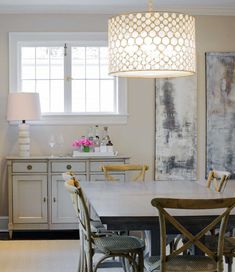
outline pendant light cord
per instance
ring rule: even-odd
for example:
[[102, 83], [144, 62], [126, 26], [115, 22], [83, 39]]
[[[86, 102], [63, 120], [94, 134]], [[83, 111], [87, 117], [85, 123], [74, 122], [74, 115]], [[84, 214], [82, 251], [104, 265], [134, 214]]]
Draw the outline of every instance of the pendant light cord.
[[153, 1], [152, 0], [148, 0], [148, 10], [149, 12], [153, 12]]

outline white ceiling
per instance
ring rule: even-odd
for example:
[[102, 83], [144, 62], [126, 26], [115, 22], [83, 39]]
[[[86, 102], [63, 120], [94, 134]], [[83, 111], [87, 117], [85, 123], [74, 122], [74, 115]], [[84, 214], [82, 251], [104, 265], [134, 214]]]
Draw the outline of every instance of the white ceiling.
[[[105, 13], [117, 14], [121, 12], [138, 11], [143, 11], [147, 10], [147, 0], [0, 0], [0, 13]], [[214, 15], [235, 15], [235, 0], [153, 0], [153, 5], [155, 10], [165, 10], [186, 12], [191, 14]]]

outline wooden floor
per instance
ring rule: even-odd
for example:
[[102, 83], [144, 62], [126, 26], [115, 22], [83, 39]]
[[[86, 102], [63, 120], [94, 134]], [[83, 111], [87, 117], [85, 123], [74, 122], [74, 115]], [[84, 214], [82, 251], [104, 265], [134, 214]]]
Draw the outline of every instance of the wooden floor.
[[[77, 268], [79, 249], [79, 240], [9, 240], [0, 240], [0, 271], [3, 272], [71, 272], [76, 272]], [[114, 269], [107, 268], [109, 269], [99, 269], [99, 272], [120, 272], [123, 270], [118, 268]], [[227, 267], [225, 266], [225, 272]]]
[[[78, 259], [79, 249], [79, 240], [10, 240], [12, 241], [7, 240], [3, 241], [3, 239], [0, 243], [0, 271], [3, 272], [71, 272], [76, 272], [77, 270]], [[101, 269], [98, 271], [111, 272], [116, 272], [123, 271], [120, 269]]]

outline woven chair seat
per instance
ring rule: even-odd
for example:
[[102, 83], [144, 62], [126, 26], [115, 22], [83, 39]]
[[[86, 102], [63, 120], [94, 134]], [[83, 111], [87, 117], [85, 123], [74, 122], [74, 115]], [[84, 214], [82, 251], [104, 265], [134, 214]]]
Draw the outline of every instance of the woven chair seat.
[[111, 254], [126, 253], [144, 248], [144, 242], [140, 239], [136, 237], [128, 236], [111, 236], [107, 237], [102, 237], [94, 239], [94, 243], [97, 248], [102, 252], [105, 254]]
[[[181, 255], [177, 256], [170, 256], [166, 264], [166, 271], [169, 272], [199, 272], [210, 271], [212, 272], [217, 271], [216, 268], [216, 262], [210, 258], [206, 256], [196, 256], [184, 255]], [[160, 271], [160, 257], [156, 256], [152, 256], [145, 260], [145, 268], [147, 268], [147, 271]]]

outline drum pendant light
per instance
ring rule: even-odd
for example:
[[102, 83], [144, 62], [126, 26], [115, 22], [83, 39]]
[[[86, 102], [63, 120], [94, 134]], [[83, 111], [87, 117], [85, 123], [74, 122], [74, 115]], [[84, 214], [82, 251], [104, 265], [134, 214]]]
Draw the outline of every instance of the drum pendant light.
[[142, 12], [123, 14], [110, 18], [108, 27], [109, 59], [109, 71], [110, 75], [125, 77], [156, 78], [164, 78], [186, 76], [194, 74], [196, 69], [195, 38], [195, 18], [190, 15], [173, 12], [156, 12], [152, 10], [152, 1], [149, 0], [149, 10], [146, 12]]

